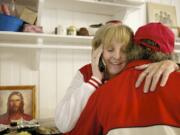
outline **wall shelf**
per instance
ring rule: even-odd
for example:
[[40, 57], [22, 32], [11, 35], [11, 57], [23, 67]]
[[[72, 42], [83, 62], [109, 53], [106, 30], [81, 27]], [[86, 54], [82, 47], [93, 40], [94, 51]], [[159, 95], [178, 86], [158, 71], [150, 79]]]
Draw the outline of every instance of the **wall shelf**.
[[39, 69], [40, 57], [41, 48], [42, 49], [61, 49], [80, 50], [84, 50], [91, 51], [91, 41], [93, 37], [77, 36], [64, 36], [49, 34], [28, 33], [21, 32], [0, 32], [0, 48], [20, 48], [33, 49], [31, 54], [32, 62], [32, 68], [35, 70]]
[[91, 41], [93, 37], [89, 36], [65, 36], [49, 34], [30, 33], [14, 32], [0, 32], [0, 47], [4, 47], [23, 48], [40, 48], [61, 49], [74, 49], [91, 50]]
[[[33, 33], [15, 32], [0, 32], [0, 47], [4, 47], [23, 48], [37, 48], [41, 49], [45, 48], [54, 49], [72, 49], [87, 50], [91, 50], [91, 42], [93, 38], [92, 36], [65, 36], [49, 34]], [[176, 38], [175, 47], [175, 51], [180, 52], [180, 38]]]
[[40, 0], [41, 4], [45, 8], [55, 8], [68, 10], [81, 12], [88, 13], [99, 14], [103, 15], [107, 15], [112, 16], [118, 13], [122, 13], [128, 9], [138, 9], [140, 5], [144, 4], [145, 2], [142, 0], [122, 0], [115, 3], [116, 2], [95, 1], [97, 0], [54, 0], [54, 2], [51, 1], [53, 0]]

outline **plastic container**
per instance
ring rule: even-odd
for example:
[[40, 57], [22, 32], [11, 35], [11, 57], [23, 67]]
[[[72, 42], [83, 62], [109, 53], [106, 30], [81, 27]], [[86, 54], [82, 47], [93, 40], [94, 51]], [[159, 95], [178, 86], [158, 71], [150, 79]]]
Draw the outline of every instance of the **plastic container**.
[[20, 19], [14, 16], [10, 16], [6, 15], [0, 13], [0, 31], [13, 31], [17, 32], [21, 30], [23, 23], [24, 22]]

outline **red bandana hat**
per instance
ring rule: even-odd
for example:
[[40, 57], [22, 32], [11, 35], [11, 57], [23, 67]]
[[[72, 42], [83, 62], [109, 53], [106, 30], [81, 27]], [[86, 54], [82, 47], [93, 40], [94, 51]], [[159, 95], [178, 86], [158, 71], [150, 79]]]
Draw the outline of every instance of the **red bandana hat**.
[[[152, 49], [155, 51], [159, 51], [167, 54], [172, 53], [174, 49], [174, 45], [175, 39], [174, 34], [171, 29], [164, 25], [160, 23], [149, 23], [139, 28], [136, 32], [134, 37], [134, 41], [136, 45], [142, 45]], [[153, 46], [148, 44], [144, 42], [141, 41], [144, 39], [148, 39], [153, 41], [159, 45], [159, 47]]]

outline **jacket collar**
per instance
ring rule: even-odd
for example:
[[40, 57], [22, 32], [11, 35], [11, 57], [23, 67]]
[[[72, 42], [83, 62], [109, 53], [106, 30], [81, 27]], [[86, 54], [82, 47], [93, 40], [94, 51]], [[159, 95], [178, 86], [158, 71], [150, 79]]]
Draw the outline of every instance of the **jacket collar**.
[[136, 66], [140, 66], [140, 65], [152, 63], [152, 61], [148, 60], [136, 60], [129, 62], [125, 68], [125, 70], [130, 68], [134, 68]]

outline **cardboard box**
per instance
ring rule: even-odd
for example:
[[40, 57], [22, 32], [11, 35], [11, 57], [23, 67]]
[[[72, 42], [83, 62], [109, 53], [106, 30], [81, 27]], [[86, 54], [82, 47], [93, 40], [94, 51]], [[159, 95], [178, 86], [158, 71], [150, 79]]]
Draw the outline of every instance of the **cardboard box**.
[[37, 13], [27, 8], [24, 8], [20, 16], [20, 20], [21, 19], [27, 23], [31, 24], [35, 24], [35, 22], [37, 18]]

